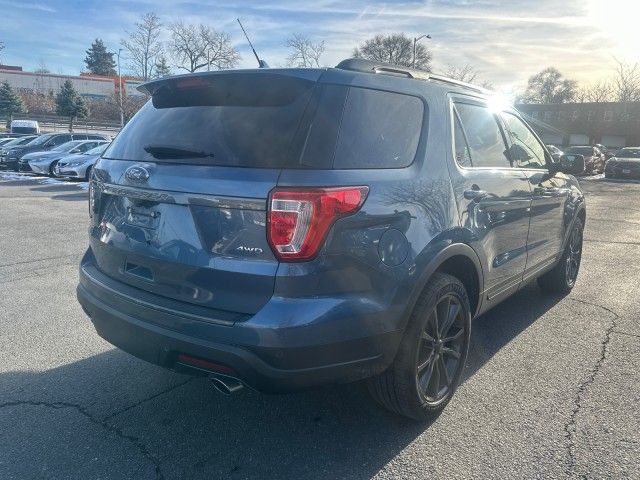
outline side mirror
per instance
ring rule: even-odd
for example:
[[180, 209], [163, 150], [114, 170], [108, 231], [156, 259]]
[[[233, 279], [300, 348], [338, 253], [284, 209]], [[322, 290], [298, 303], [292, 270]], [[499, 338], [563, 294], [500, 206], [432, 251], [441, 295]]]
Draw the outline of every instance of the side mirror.
[[566, 155], [561, 155], [558, 162], [554, 164], [556, 170], [565, 173], [576, 175], [583, 174], [585, 170], [585, 163], [583, 155], [575, 154], [570, 154]]

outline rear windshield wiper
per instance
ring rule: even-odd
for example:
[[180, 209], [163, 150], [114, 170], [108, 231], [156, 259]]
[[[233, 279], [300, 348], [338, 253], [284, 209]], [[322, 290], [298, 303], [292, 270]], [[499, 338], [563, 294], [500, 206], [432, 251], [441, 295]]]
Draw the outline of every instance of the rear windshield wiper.
[[202, 151], [197, 151], [178, 147], [158, 145], [147, 145], [143, 149], [157, 159], [169, 159], [192, 158], [206, 158], [208, 157], [213, 158], [215, 154]]

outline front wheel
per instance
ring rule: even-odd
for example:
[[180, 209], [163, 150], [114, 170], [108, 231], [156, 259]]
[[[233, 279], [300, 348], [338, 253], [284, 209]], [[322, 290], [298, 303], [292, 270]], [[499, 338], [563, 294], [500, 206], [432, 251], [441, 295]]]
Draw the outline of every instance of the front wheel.
[[583, 231], [584, 227], [581, 219], [577, 218], [574, 222], [565, 249], [561, 258], [557, 265], [538, 279], [539, 286], [544, 290], [552, 293], [567, 294], [574, 288], [577, 278], [581, 261], [583, 241]]
[[443, 273], [436, 273], [421, 293], [410, 319], [394, 361], [386, 371], [368, 381], [369, 390], [374, 399], [384, 407], [400, 415], [422, 421], [438, 415], [450, 400], [459, 384], [469, 348], [471, 321], [469, 301], [465, 288], [457, 278]]
[[53, 161], [55, 162], [52, 162], [49, 168], [49, 175], [50, 177], [54, 177], [56, 176], [55, 172], [55, 168], [57, 165], [58, 161]]

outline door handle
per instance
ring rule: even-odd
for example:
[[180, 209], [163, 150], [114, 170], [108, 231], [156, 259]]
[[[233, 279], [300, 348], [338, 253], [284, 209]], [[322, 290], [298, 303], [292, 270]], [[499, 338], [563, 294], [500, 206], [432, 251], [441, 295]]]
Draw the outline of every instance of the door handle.
[[473, 185], [471, 189], [465, 190], [463, 194], [465, 199], [470, 200], [474, 200], [472, 201], [478, 202], [487, 195], [486, 191], [480, 189], [477, 185]]

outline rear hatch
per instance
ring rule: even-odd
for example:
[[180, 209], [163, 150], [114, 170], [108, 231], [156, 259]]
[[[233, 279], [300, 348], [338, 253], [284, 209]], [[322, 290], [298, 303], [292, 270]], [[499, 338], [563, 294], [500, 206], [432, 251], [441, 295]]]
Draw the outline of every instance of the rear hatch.
[[266, 226], [266, 207], [268, 194], [276, 186], [281, 169], [296, 161], [305, 139], [301, 124], [321, 70], [228, 72], [179, 77], [152, 82], [145, 87], [152, 98], [127, 125], [108, 148], [96, 165], [90, 194], [92, 215], [91, 244], [97, 267], [102, 273], [137, 288], [191, 305], [246, 314], [256, 313], [272, 295], [278, 262], [267, 243]]

